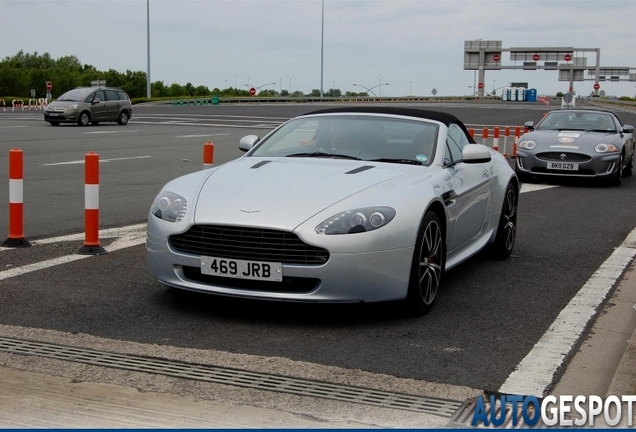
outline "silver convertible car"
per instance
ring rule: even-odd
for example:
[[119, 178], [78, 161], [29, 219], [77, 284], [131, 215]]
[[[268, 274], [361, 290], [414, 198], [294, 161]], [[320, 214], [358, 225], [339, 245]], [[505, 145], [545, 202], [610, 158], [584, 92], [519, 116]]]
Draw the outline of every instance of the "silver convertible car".
[[260, 139], [253, 134], [240, 139], [239, 148], [247, 153], [236, 160], [175, 179], [164, 186], [152, 203], [147, 223], [147, 255], [150, 271], [160, 283], [176, 288], [231, 296], [303, 302], [369, 302], [401, 300], [410, 313], [423, 314], [433, 305], [444, 272], [486, 248], [497, 258], [507, 258], [515, 245], [519, 184], [512, 168], [502, 155], [474, 142], [463, 123], [451, 114], [413, 109], [374, 107], [325, 109], [291, 119]]
[[519, 138], [516, 167], [516, 172], [520, 180], [527, 181], [533, 176], [556, 176], [583, 177], [604, 179], [612, 185], [620, 186], [623, 176], [632, 176], [634, 164], [634, 127], [630, 125], [623, 125], [615, 114], [605, 111], [576, 109], [550, 111], [536, 126], [531, 121], [524, 124], [529, 131]]

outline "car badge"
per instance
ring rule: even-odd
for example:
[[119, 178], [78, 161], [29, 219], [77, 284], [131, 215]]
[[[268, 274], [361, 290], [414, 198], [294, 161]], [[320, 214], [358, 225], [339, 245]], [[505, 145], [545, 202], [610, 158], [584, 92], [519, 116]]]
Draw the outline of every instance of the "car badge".
[[249, 208], [241, 208], [240, 210], [243, 212], [248, 213], [252, 213], [259, 212], [259, 209]]
[[570, 143], [574, 141], [575, 139], [571, 137], [561, 137], [557, 140], [560, 142], [565, 143]]
[[561, 160], [565, 160], [567, 158], [566, 154], [562, 154], [564, 153], [560, 154], [560, 158]]

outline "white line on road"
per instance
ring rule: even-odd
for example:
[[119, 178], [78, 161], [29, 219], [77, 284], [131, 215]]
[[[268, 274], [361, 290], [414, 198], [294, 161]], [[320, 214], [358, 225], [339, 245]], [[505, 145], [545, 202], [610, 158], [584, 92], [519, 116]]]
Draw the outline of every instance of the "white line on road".
[[[171, 125], [169, 126], [177, 125], [190, 126], [188, 127], [197, 126], [208, 126], [228, 128], [248, 128], [246, 129], [255, 128], [265, 128], [265, 127], [256, 125], [240, 125], [218, 124], [202, 123], [182, 121], [168, 121], [164, 122], [160, 121], [153, 122], [133, 121], [129, 121], [129, 123], [141, 124], [158, 125]], [[266, 127], [267, 129], [272, 129], [278, 126], [278, 124]]]
[[[92, 257], [95, 255], [87, 255], [73, 254], [56, 258], [14, 268], [8, 270], [0, 271], [0, 281], [36, 271]], [[126, 248], [136, 246], [145, 243], [145, 224], [139, 224], [119, 229], [119, 238], [109, 245], [103, 248], [108, 252], [112, 252]], [[73, 241], [78, 235], [82, 240], [85, 234], [75, 234], [70, 236], [57, 237], [56, 241]], [[40, 242], [40, 244], [51, 243], [53, 239], [49, 239]], [[110, 230], [110, 236], [118, 232], [115, 230]]]
[[102, 131], [98, 131], [82, 132], [85, 134], [106, 134], [125, 133], [131, 133], [138, 132], [138, 130], [112, 130], [114, 131], [109, 130], [106, 130]]
[[499, 390], [500, 393], [519, 395], [532, 395], [538, 397], [543, 397], [551, 384], [558, 369], [562, 366], [565, 359], [570, 353], [613, 286], [636, 255], [636, 229], [634, 229], [625, 240], [599, 268], [590, 278], [557, 317], [549, 328], [526, 356], [509, 376]]
[[15, 128], [27, 128], [30, 126], [24, 125], [17, 125], [15, 126], [0, 126], [0, 129]]
[[[142, 156], [126, 157], [118, 158], [100, 159], [99, 161], [100, 163], [105, 162], [107, 162], [124, 160], [143, 159], [150, 158], [153, 156], [145, 155], [147, 156]], [[83, 160], [77, 160], [73, 161], [70, 161], [54, 163], [40, 165], [43, 166], [49, 166], [64, 165], [79, 164], [83, 164], [86, 162]]]
[[230, 134], [199, 134], [197, 135], [186, 135], [176, 136], [176, 138], [196, 138], [203, 137], [222, 136], [227, 136]]

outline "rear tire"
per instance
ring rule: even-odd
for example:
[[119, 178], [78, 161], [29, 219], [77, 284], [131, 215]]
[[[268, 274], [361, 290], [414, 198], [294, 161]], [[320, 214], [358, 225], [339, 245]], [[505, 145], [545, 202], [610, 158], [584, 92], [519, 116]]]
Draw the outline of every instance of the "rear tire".
[[518, 193], [516, 187], [511, 183], [507, 186], [504, 198], [500, 219], [495, 240], [491, 245], [492, 257], [504, 260], [510, 256], [514, 247], [516, 239], [517, 223]]
[[119, 116], [118, 119], [118, 124], [121, 125], [125, 125], [127, 124], [129, 119], [129, 114], [126, 112], [128, 111], [122, 111]]
[[437, 214], [429, 210], [425, 215], [419, 230], [412, 261], [408, 292], [405, 302], [406, 310], [410, 315], [420, 316], [428, 312], [433, 305], [439, 289], [445, 264], [445, 234]]

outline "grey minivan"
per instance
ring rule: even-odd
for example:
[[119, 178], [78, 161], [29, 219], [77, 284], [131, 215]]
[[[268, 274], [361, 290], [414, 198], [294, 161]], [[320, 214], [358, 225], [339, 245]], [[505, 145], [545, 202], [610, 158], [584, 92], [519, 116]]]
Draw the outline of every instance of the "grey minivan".
[[89, 124], [96, 125], [102, 122], [117, 122], [121, 125], [126, 125], [132, 114], [132, 105], [129, 97], [122, 89], [105, 87], [79, 87], [65, 93], [47, 106], [44, 112], [44, 120], [57, 127], [61, 122], [70, 123], [76, 123], [81, 126], [85, 126]]

